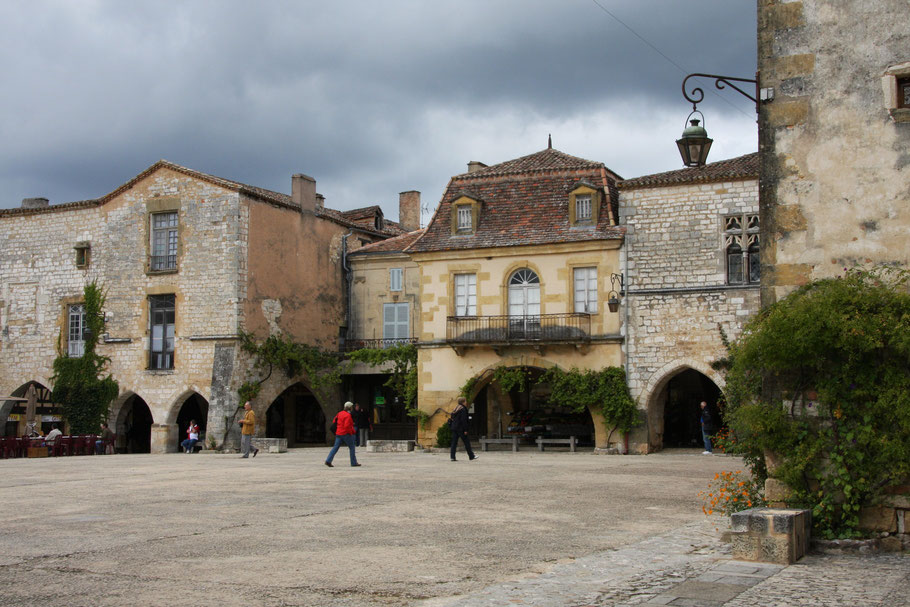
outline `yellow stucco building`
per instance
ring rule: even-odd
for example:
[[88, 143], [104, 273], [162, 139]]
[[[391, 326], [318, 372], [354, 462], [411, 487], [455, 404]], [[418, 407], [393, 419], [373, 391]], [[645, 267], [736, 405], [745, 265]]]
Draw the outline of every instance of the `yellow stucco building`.
[[[619, 266], [624, 230], [617, 225], [617, 176], [603, 165], [550, 149], [492, 166], [469, 162], [469, 172], [452, 178], [425, 233], [406, 249], [420, 270], [420, 307], [418, 341], [418, 407], [430, 417], [420, 433], [421, 444], [429, 445], [465, 385], [472, 405], [472, 434], [476, 436], [505, 437], [529, 415], [570, 415], [548, 400], [548, 386], [535, 380], [549, 367], [598, 370], [623, 364], [620, 314], [608, 310], [607, 300], [620, 297]], [[606, 447], [608, 431], [598, 414], [591, 412], [571, 418], [575, 434], [599, 447]], [[524, 386], [505, 390], [495, 378], [496, 369], [523, 369], [528, 380]], [[623, 440], [614, 433], [611, 443]]]

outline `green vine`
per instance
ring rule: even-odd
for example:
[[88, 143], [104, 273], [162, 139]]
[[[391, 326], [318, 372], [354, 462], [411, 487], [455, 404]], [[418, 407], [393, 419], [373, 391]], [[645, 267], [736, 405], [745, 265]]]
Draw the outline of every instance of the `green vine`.
[[238, 390], [241, 403], [254, 398], [259, 394], [262, 384], [269, 379], [276, 368], [289, 377], [305, 374], [309, 381], [311, 389], [317, 392], [340, 383], [344, 368], [338, 355], [307, 344], [293, 342], [285, 336], [277, 334], [269, 336], [264, 342], [258, 343], [252, 334], [240, 331], [240, 347], [251, 356], [255, 367], [264, 376], [257, 380], [245, 381]]
[[769, 451], [782, 461], [771, 474], [790, 488], [789, 506], [811, 508], [817, 532], [826, 537], [850, 537], [859, 534], [859, 509], [880, 501], [889, 489], [910, 478], [910, 364], [910, 273], [889, 268], [871, 271], [850, 269], [842, 278], [821, 280], [802, 287], [764, 310], [748, 323], [739, 339], [731, 344], [727, 376], [727, 422], [734, 433], [736, 450], [747, 457], [754, 476], [763, 481], [768, 474], [762, 454]]
[[531, 374], [530, 369], [523, 367], [508, 367], [502, 366], [496, 368], [493, 373], [493, 381], [498, 382], [503, 391], [510, 392], [517, 387], [519, 392], [526, 392], [531, 379]]
[[551, 367], [537, 381], [550, 384], [552, 401], [576, 411], [582, 411], [589, 408], [600, 412], [608, 429], [607, 444], [615, 431], [626, 433], [638, 422], [638, 410], [629, 393], [624, 370], [620, 367], [607, 367], [598, 371], [590, 370], [581, 371], [574, 367], [567, 372], [555, 367]]
[[108, 357], [98, 355], [95, 350], [99, 339], [104, 332], [105, 323], [103, 310], [106, 299], [103, 289], [94, 281], [85, 286], [83, 291], [84, 321], [88, 330], [84, 335], [85, 341], [84, 352], [81, 357], [68, 357], [63, 353], [62, 338], [58, 338], [58, 355], [53, 363], [53, 376], [54, 388], [52, 397], [55, 402], [60, 404], [63, 417], [68, 423], [73, 434], [88, 434], [98, 432], [101, 423], [108, 418], [110, 404], [119, 392], [119, 385], [105, 369], [110, 361]]
[[417, 407], [417, 393], [418, 389], [417, 374], [417, 347], [413, 344], [403, 344], [380, 349], [365, 348], [348, 353], [347, 358], [351, 361], [364, 363], [373, 367], [377, 367], [392, 363], [391, 375], [384, 385], [395, 391], [404, 400], [406, 415], [417, 418], [422, 429], [430, 416]]

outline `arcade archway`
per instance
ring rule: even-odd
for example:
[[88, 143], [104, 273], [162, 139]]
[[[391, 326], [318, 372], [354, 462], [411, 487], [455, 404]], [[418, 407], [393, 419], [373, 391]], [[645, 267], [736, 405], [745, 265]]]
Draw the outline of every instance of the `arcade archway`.
[[289, 447], [309, 445], [326, 445], [327, 439], [326, 418], [318, 401], [309, 389], [301, 383], [297, 382], [285, 390], [271, 403], [266, 413], [266, 438], [286, 438]]
[[177, 439], [176, 443], [177, 451], [180, 451], [180, 443], [187, 438], [187, 431], [190, 421], [195, 421], [199, 428], [200, 432], [200, 438], [206, 432], [208, 411], [208, 401], [203, 397], [197, 393], [193, 392], [183, 402], [177, 414], [176, 421], [178, 428]]
[[700, 424], [700, 402], [705, 401], [711, 409], [715, 420], [719, 419], [717, 404], [722, 392], [710, 377], [692, 368], [684, 368], [664, 379], [653, 394], [649, 407], [650, 441], [652, 449], [671, 448], [699, 448], [703, 445]]
[[138, 395], [132, 394], [124, 402], [120, 408], [115, 425], [117, 437], [117, 446], [118, 452], [127, 453], [151, 453], [151, 428], [153, 423], [153, 418], [147, 403]]

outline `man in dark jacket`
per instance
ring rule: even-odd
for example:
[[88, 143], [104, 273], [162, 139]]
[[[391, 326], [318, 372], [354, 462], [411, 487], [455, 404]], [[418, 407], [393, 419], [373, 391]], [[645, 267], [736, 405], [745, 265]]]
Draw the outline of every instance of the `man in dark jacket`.
[[352, 415], [355, 427], [356, 437], [355, 441], [358, 447], [366, 447], [369, 437], [369, 432], [372, 431], [370, 417], [367, 411], [361, 407], [360, 403], [356, 403]]
[[468, 428], [469, 424], [468, 411], [465, 397], [459, 397], [455, 409], [451, 415], [450, 423], [452, 434], [450, 453], [451, 461], [456, 461], [456, 451], [459, 438], [463, 441], [465, 448], [470, 460], [477, 459], [471, 447], [468, 435]]
[[701, 412], [700, 422], [704, 444], [704, 448], [703, 455], [713, 455], [713, 450], [710, 436], [714, 433], [714, 425], [712, 416], [706, 402], [702, 401], [700, 404]]

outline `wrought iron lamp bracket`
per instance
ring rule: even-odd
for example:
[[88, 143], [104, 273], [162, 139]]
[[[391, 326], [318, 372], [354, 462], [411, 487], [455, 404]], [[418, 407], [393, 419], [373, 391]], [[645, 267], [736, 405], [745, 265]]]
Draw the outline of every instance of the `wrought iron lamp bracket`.
[[[693, 104], [693, 111], [697, 111], [697, 104], [702, 102], [704, 98], [704, 90], [700, 87], [694, 87], [691, 91], [691, 97], [686, 87], [687, 81], [694, 77], [713, 78], [717, 89], [721, 90], [728, 86], [751, 100], [758, 106], [757, 91], [757, 80], [702, 73], [694, 73], [687, 76], [682, 83], [682, 91], [685, 99]], [[754, 84], [756, 88], [755, 96], [748, 93], [733, 82]]]

